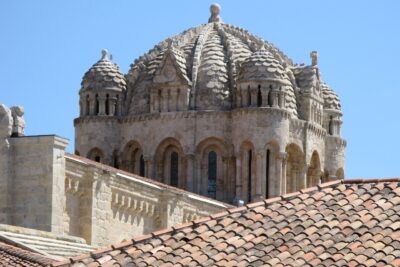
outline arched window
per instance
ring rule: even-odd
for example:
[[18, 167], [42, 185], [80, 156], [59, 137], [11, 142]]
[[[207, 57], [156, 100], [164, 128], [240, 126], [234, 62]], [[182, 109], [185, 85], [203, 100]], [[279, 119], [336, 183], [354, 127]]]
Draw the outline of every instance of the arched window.
[[216, 198], [216, 190], [217, 170], [217, 155], [215, 151], [210, 151], [208, 154], [208, 196], [211, 198]]
[[171, 153], [170, 172], [170, 185], [176, 187], [178, 187], [178, 183], [179, 161], [178, 154], [177, 152], [173, 152]]
[[106, 115], [110, 115], [110, 105], [109, 107], [110, 103], [109, 94], [107, 94], [106, 97], [105, 107], [105, 111]]
[[118, 153], [119, 152], [115, 151], [113, 153], [113, 167], [115, 168], [119, 168], [119, 160]]
[[145, 164], [144, 159], [142, 154], [140, 157], [139, 175], [143, 177], [145, 176]]
[[96, 103], [95, 108], [95, 115], [98, 115], [99, 113], [100, 106], [99, 103], [99, 97], [96, 93], [95, 101], [95, 105]]
[[88, 158], [94, 161], [101, 163], [103, 163], [104, 155], [102, 151], [98, 148], [94, 148], [90, 150], [87, 156], [87, 158]]
[[248, 153], [248, 169], [247, 167], [248, 172], [247, 176], [248, 184], [248, 202], [251, 202], [252, 196], [252, 150], [249, 150]]
[[258, 85], [257, 100], [257, 106], [260, 107], [262, 106], [262, 98], [261, 87], [262, 86]]
[[328, 128], [328, 131], [329, 135], [333, 135], [333, 125], [332, 120], [333, 122], [333, 116], [330, 116]]

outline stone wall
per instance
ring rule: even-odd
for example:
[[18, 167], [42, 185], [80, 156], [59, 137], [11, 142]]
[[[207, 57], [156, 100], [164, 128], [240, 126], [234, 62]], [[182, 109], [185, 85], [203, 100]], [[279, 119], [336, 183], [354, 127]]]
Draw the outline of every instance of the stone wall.
[[10, 224], [61, 234], [63, 233], [62, 226], [63, 217], [62, 212], [64, 208], [65, 199], [64, 189], [65, 165], [64, 150], [67, 145], [68, 141], [63, 138], [55, 136], [26, 136], [10, 138], [11, 151], [10, 156], [10, 171], [11, 182], [7, 192], [10, 196], [11, 201], [9, 207]]
[[[40, 136], [23, 136], [24, 121], [21, 116], [23, 109], [18, 107], [8, 108], [0, 104], [0, 223], [46, 231], [59, 236], [71, 236], [82, 237], [90, 244], [96, 246], [104, 246], [180, 223], [218, 212], [232, 206], [141, 177], [77, 156], [65, 153], [68, 140], [54, 135]], [[102, 142], [109, 142], [106, 137]]]
[[[141, 153], [144, 162], [145, 176], [171, 185], [170, 172], [171, 153], [176, 152], [179, 156], [179, 176], [178, 187], [203, 195], [208, 195], [208, 164], [207, 153], [214, 151], [217, 155], [217, 178], [215, 199], [234, 204], [239, 198], [246, 202], [275, 196], [317, 185], [321, 178], [326, 181], [336, 179], [338, 170], [344, 170], [344, 153], [346, 142], [339, 136], [332, 137], [320, 123], [294, 118], [288, 111], [273, 107], [252, 107], [236, 109], [231, 111], [192, 111], [168, 112], [121, 117], [103, 116], [82, 117], [75, 120], [75, 142], [77, 150], [81, 155], [91, 157], [91, 151], [96, 150], [102, 161], [110, 165], [115, 164], [120, 168], [138, 173], [132, 169], [133, 165], [137, 166]], [[333, 139], [341, 141], [340, 148], [330, 143]], [[331, 158], [333, 154], [340, 155], [336, 158]], [[249, 182], [249, 172], [251, 172], [251, 182]], [[269, 162], [267, 167], [267, 157]]]
[[229, 205], [175, 188], [104, 165], [75, 155], [68, 154], [65, 156], [66, 162], [66, 170], [65, 189], [67, 202], [64, 212], [64, 230], [66, 234], [83, 237], [90, 245], [102, 246], [128, 239], [176, 224], [182, 223], [226, 209]]

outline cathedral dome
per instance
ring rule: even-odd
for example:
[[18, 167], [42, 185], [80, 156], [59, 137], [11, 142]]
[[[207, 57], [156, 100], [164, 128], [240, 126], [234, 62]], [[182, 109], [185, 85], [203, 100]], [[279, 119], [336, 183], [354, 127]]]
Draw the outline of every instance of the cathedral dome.
[[[241, 28], [223, 23], [219, 15], [219, 6], [211, 6], [211, 16], [208, 23], [187, 30], [173, 37], [161, 42], [134, 62], [127, 76], [128, 85], [127, 98], [128, 114], [145, 113], [149, 111], [148, 102], [144, 99], [150, 99], [150, 88], [152, 87], [157, 70], [163, 65], [163, 55], [168, 47], [172, 46], [181, 59], [176, 66], [182, 67], [178, 72], [185, 74], [190, 84], [190, 108], [198, 110], [224, 110], [232, 108], [233, 95], [241, 64], [256, 51], [263, 47], [270, 57], [271, 66], [280, 66], [284, 63], [289, 66], [293, 65], [291, 60], [278, 49], [269, 43]], [[273, 71], [280, 77], [284, 77], [282, 67], [275, 67]]]
[[102, 58], [97, 62], [84, 74], [81, 85], [81, 91], [92, 90], [100, 90], [105, 89], [118, 91], [122, 91], [126, 89], [126, 84], [124, 76], [119, 69], [120, 68], [107, 57], [107, 51], [102, 49]]

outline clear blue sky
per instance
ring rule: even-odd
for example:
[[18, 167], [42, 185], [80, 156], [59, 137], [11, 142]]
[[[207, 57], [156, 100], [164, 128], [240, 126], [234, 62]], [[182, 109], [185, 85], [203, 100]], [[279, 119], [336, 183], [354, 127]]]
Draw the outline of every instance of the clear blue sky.
[[[111, 1], [91, 0], [37, 1], [1, 0], [0, 5], [0, 50], [1, 54], [0, 75], [0, 102], [8, 106], [23, 105], [26, 113], [26, 135], [55, 134], [71, 139], [69, 151], [73, 151], [74, 130], [72, 121], [78, 114], [78, 93], [82, 76], [87, 69], [100, 58], [100, 50], [105, 47], [113, 54], [114, 60], [126, 74], [133, 60], [147, 51], [157, 43], [188, 28], [208, 22], [210, 1]], [[219, 1], [222, 7], [221, 16], [225, 22], [243, 27], [276, 45], [297, 63], [310, 63], [309, 52], [316, 49], [320, 54], [319, 63], [323, 78], [341, 97], [344, 115], [343, 136], [348, 140], [346, 167], [346, 177], [400, 177], [400, 102], [399, 68], [400, 56], [400, 0], [386, 1], [306, 1]]]

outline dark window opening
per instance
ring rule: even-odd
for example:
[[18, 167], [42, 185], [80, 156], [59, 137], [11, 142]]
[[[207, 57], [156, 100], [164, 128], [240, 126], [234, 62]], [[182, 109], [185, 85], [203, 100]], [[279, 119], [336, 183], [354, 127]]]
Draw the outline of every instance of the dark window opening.
[[95, 111], [95, 115], [98, 115], [99, 113], [99, 98], [97, 94], [96, 96], [96, 104], [95, 109], [96, 107]]
[[139, 173], [140, 176], [144, 177], [145, 175], [145, 164], [144, 159], [142, 154], [140, 157]]
[[258, 88], [257, 99], [257, 106], [260, 107], [262, 106], [262, 98], [261, 87], [259, 84]]
[[271, 90], [272, 92], [272, 88], [270, 85], [270, 89], [268, 93], [268, 106], [272, 106], [273, 102], [272, 104], [272, 95]]
[[248, 153], [248, 202], [251, 202], [252, 194], [252, 150], [249, 150]]
[[100, 163], [101, 161], [101, 157], [99, 156], [95, 156], [95, 161]]
[[110, 111], [109, 107], [110, 103], [109, 99], [109, 95], [107, 93], [106, 98], [105, 107], [105, 111], [106, 115], [110, 115]]
[[328, 131], [329, 135], [333, 135], [333, 126], [332, 122], [333, 118], [331, 115], [330, 118], [328, 127]]
[[118, 156], [115, 154], [114, 153], [113, 160], [113, 167], [115, 168], [119, 168], [118, 160]]
[[212, 151], [208, 153], [208, 196], [211, 198], [216, 198], [216, 190], [217, 170], [217, 156], [216, 152]]
[[178, 186], [178, 171], [179, 164], [178, 153], [176, 152], [172, 152], [171, 154], [170, 171], [170, 185], [176, 187]]

